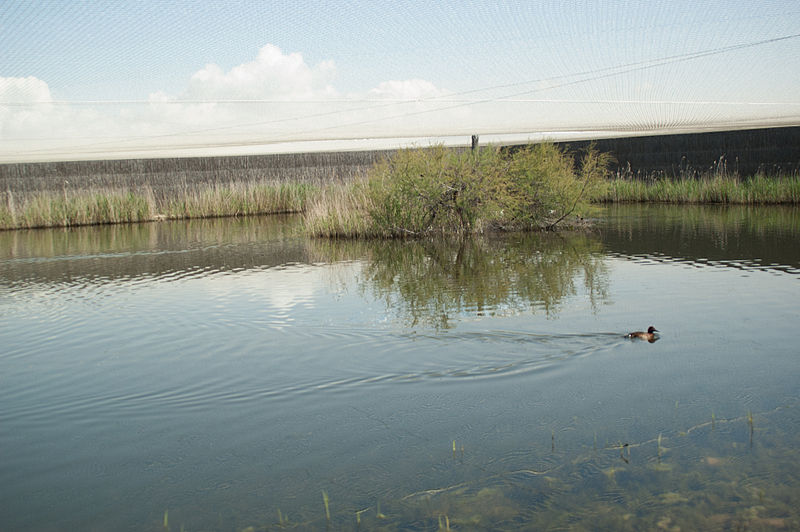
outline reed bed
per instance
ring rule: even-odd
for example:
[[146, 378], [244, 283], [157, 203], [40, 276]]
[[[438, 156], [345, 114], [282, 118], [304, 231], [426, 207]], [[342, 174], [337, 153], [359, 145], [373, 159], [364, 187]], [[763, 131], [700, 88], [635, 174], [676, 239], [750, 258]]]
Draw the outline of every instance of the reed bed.
[[308, 197], [317, 189], [314, 185], [299, 183], [295, 184], [281, 183], [234, 183], [226, 185], [211, 185], [196, 187], [174, 197], [165, 200], [159, 208], [168, 219], [237, 216], [299, 212], [305, 210]]
[[311, 235], [332, 238], [348, 238], [373, 237], [380, 234], [381, 230], [374, 222], [370, 214], [373, 207], [373, 202], [367, 190], [367, 184], [365, 180], [361, 179], [348, 183], [329, 186], [323, 189], [309, 201], [304, 215], [306, 231]]
[[156, 196], [151, 188], [146, 186], [125, 190], [95, 188], [84, 190], [64, 189], [60, 191], [44, 191], [27, 195], [18, 200], [10, 190], [5, 193], [5, 200], [0, 206], [0, 230], [45, 227], [65, 227], [87, 225], [139, 222], [173, 219], [200, 218], [300, 212], [304, 210], [310, 197], [318, 191], [319, 186], [306, 183], [264, 182], [237, 183], [185, 186], [169, 195]]
[[747, 178], [718, 169], [700, 177], [630, 179], [621, 176], [600, 187], [597, 175], [606, 174], [607, 154], [590, 150], [579, 166], [566, 151], [547, 144], [514, 151], [483, 149], [477, 155], [443, 148], [374, 152], [247, 157], [43, 163], [0, 165], [0, 229], [71, 226], [140, 222], [167, 219], [201, 218], [303, 212], [309, 234], [332, 237], [395, 237], [412, 236], [436, 230], [432, 221], [444, 226], [439, 231], [472, 232], [494, 227], [505, 229], [543, 227], [560, 222], [564, 213], [586, 211], [585, 202], [652, 202], [682, 204], [800, 204], [800, 174], [778, 176], [757, 175]]
[[641, 180], [617, 179], [612, 180], [605, 194], [597, 200], [601, 202], [645, 202], [703, 204], [800, 204], [800, 175], [776, 177], [758, 175], [747, 178], [727, 175], [715, 175], [696, 179], [686, 178], [674, 180], [662, 179], [645, 181]]
[[8, 191], [5, 204], [0, 206], [0, 229], [36, 228], [41, 227], [62, 227], [108, 223], [140, 222], [156, 219], [156, 211], [153, 196], [145, 191], [141, 193], [92, 190], [81, 193], [66, 193], [43, 192], [26, 198], [19, 202], [15, 201], [12, 193]]
[[309, 199], [325, 186], [346, 184], [364, 175], [373, 164], [390, 153], [382, 151], [309, 153], [222, 157], [211, 157], [0, 164], [0, 229], [70, 226], [150, 221], [165, 219], [196, 218], [299, 212], [305, 210]]

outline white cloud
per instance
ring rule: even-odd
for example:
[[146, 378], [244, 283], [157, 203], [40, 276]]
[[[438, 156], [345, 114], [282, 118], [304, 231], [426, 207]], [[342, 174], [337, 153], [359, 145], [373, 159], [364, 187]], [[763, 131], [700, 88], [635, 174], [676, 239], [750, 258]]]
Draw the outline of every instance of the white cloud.
[[9, 139], [15, 136], [28, 135], [42, 128], [42, 116], [52, 111], [52, 99], [49, 88], [45, 82], [37, 78], [31, 76], [26, 78], [16, 77], [0, 77], [0, 104], [4, 103], [7, 105], [0, 105], [0, 135], [4, 139]]
[[[334, 61], [323, 61], [313, 66], [308, 64], [300, 53], [284, 53], [276, 46], [268, 44], [260, 48], [255, 58], [226, 70], [216, 64], [209, 64], [198, 70], [187, 80], [185, 90], [175, 95], [156, 89], [142, 102], [97, 105], [54, 101], [47, 83], [35, 77], [0, 79], [0, 161], [18, 160], [153, 156], [168, 155], [190, 148], [197, 150], [297, 141], [425, 135], [434, 134], [453, 122], [453, 113], [426, 113], [442, 105], [426, 100], [448, 94], [433, 83], [424, 79], [392, 80], [379, 83], [376, 87], [342, 97], [332, 85], [337, 73]], [[388, 104], [376, 106], [367, 100], [386, 99]], [[241, 100], [265, 100], [259, 103], [241, 102]], [[393, 100], [410, 100], [407, 104]]]
[[377, 87], [370, 90], [369, 93], [372, 97], [391, 99], [414, 100], [444, 96], [447, 92], [438, 88], [432, 83], [428, 81], [420, 79], [412, 79], [410, 80], [393, 80], [380, 83]]
[[51, 102], [52, 98], [47, 83], [33, 76], [23, 78], [15, 77], [0, 77], [0, 102], [17, 103], [40, 103]]
[[75, 123], [75, 112], [67, 107], [54, 105], [48, 83], [30, 75], [29, 77], [0, 77], [0, 135], [8, 149], [16, 149], [16, 139], [34, 139], [59, 135], [65, 129], [74, 135], [76, 125], [79, 129], [82, 125]]
[[279, 48], [268, 43], [260, 49], [255, 60], [234, 67], [225, 73], [217, 64], [208, 64], [191, 77], [188, 88], [183, 96], [188, 99], [285, 99], [292, 100], [317, 98], [336, 95], [331, 83], [335, 75], [335, 66], [333, 61], [325, 61], [313, 67], [307, 65], [300, 53], [283, 54]]
[[[199, 129], [206, 128], [208, 144], [259, 143], [362, 137], [409, 136], [425, 128], [424, 134], [447, 122], [452, 116], [429, 118], [422, 116], [426, 108], [422, 101], [444, 95], [446, 91], [423, 79], [392, 80], [379, 83], [376, 87], [342, 97], [332, 84], [338, 72], [333, 61], [325, 61], [313, 66], [309, 65], [300, 53], [284, 53], [276, 46], [268, 44], [260, 49], [255, 59], [225, 70], [216, 64], [209, 64], [192, 75], [185, 90], [176, 97], [160, 91], [150, 94], [151, 112], [162, 120]], [[367, 100], [386, 99], [389, 104], [377, 106]], [[238, 100], [255, 100], [263, 103], [242, 102]], [[395, 100], [411, 101], [391, 103]]]

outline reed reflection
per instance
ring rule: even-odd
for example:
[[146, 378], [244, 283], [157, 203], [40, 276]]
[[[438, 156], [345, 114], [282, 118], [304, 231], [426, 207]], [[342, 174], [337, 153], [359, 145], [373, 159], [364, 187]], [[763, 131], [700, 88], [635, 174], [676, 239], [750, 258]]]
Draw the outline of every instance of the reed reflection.
[[304, 242], [300, 235], [301, 219], [296, 216], [270, 216], [264, 217], [188, 220], [152, 223], [10, 231], [0, 231], [0, 286], [24, 282], [42, 284], [102, 283], [110, 281], [129, 281], [144, 279], [168, 278], [177, 272], [216, 271], [236, 271], [277, 266], [288, 263], [306, 263]]
[[800, 211], [795, 207], [769, 206], [711, 206], [671, 205], [654, 207], [647, 205], [616, 205], [608, 208], [602, 225], [607, 251], [626, 257], [643, 257], [660, 261], [677, 261], [700, 265], [717, 264], [727, 267], [750, 269], [766, 269], [796, 274], [800, 268], [800, 254], [797, 250], [797, 239], [800, 234]]

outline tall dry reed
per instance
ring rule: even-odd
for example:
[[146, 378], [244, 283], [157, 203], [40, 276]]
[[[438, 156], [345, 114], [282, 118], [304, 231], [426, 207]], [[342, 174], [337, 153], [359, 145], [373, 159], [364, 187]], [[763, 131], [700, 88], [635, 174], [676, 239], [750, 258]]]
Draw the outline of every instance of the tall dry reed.
[[135, 190], [100, 189], [49, 191], [34, 193], [20, 200], [10, 190], [5, 193], [5, 200], [0, 206], [0, 229], [58, 227], [150, 221], [164, 219], [195, 218], [299, 212], [305, 209], [306, 203], [319, 187], [302, 183], [296, 184], [260, 182], [250, 182], [225, 185], [200, 185], [183, 187], [159, 198], [150, 187], [139, 187]]
[[381, 231], [373, 221], [370, 212], [373, 208], [372, 199], [368, 193], [365, 180], [357, 180], [348, 183], [326, 187], [310, 201], [304, 215], [306, 229], [309, 235], [332, 238], [350, 238], [379, 235]]

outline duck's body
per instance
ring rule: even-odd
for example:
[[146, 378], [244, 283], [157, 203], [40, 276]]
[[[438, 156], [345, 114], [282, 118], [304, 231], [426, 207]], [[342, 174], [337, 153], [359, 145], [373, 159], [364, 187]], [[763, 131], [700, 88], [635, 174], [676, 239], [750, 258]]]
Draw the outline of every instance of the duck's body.
[[651, 343], [655, 342], [658, 338], [657, 334], [658, 330], [654, 327], [650, 326], [646, 332], [640, 331], [636, 331], [629, 333], [625, 335], [626, 338], [639, 339], [646, 340]]

